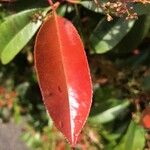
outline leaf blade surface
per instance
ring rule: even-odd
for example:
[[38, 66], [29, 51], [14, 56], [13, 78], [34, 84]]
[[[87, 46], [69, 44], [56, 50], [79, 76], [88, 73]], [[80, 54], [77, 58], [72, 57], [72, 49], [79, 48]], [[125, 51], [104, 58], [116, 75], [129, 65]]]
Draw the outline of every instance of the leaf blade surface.
[[72, 145], [75, 145], [78, 136], [88, 116], [91, 104], [92, 90], [91, 82], [88, 65], [82, 42], [76, 30], [72, 24], [67, 20], [63, 18], [58, 16], [54, 13], [52, 16], [47, 19], [41, 28], [37, 36], [34, 55], [35, 57], [35, 62], [36, 70], [38, 75], [39, 83], [45, 105], [55, 124], [58, 129], [62, 132]]

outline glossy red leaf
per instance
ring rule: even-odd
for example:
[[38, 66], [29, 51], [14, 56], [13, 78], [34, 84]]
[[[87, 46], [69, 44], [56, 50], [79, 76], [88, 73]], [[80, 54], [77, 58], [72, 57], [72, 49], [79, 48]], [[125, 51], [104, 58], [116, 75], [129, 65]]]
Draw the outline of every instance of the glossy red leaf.
[[88, 116], [91, 105], [92, 93], [92, 89], [90, 75], [87, 60], [81, 39], [75, 28], [71, 22], [59, 16], [54, 12], [51, 16], [45, 21], [38, 34], [36, 39], [35, 50], [35, 65], [40, 87], [45, 105], [56, 126], [65, 136], [73, 146], [75, 145], [79, 134]]

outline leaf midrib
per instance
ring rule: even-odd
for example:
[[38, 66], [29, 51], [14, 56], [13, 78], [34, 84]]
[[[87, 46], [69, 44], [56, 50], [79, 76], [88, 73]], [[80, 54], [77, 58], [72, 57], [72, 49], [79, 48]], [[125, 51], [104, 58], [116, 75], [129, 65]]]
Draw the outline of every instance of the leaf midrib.
[[66, 87], [66, 91], [68, 99], [68, 103], [69, 109], [70, 119], [69, 117], [70, 121], [70, 125], [71, 135], [71, 139], [73, 142], [73, 134], [71, 121], [71, 117], [70, 104], [68, 90], [67, 82], [66, 73], [64, 65], [64, 61], [63, 57], [62, 53], [63, 55], [62, 50], [61, 42], [62, 44], [61, 40], [60, 36], [61, 37], [59, 33], [58, 21], [57, 17], [58, 19], [56, 12], [53, 12], [55, 22], [56, 32], [58, 38], [56, 39], [58, 39], [58, 43], [60, 43], [59, 46], [60, 54], [62, 55], [60, 55], [62, 63], [62, 67], [64, 75], [64, 80]]

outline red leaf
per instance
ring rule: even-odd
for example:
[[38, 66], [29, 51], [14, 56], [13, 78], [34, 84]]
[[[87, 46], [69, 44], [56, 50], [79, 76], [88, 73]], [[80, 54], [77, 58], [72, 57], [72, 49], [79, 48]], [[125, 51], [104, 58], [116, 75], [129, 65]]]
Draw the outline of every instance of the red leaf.
[[141, 119], [141, 123], [144, 128], [150, 129], [150, 107], [147, 107], [147, 109], [146, 107], [142, 113]]
[[37, 36], [35, 47], [35, 65], [40, 87], [45, 105], [56, 126], [66, 137], [73, 146], [75, 145], [79, 134], [88, 116], [91, 105], [92, 93], [92, 89], [90, 76], [89, 69], [86, 56], [84, 50], [82, 42], [75, 28], [71, 22], [59, 16], [54, 12], [51, 17], [46, 20], [40, 30]]

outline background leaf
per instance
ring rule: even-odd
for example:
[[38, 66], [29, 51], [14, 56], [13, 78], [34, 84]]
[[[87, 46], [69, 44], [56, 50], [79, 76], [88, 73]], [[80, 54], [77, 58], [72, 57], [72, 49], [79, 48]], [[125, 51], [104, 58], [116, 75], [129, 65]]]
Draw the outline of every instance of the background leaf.
[[[0, 26], [0, 32], [1, 30], [0, 39], [1, 39], [0, 44], [0, 57], [3, 64], [7, 64], [8, 63], [17, 55], [33, 36], [40, 26], [42, 22], [38, 20], [33, 21], [32, 18], [34, 14], [40, 11], [42, 11], [41, 9], [34, 9], [30, 10], [27, 10], [14, 15], [7, 18], [5, 20]], [[47, 8], [44, 12], [43, 10], [43, 14], [44, 16], [48, 10]]]
[[145, 5], [141, 4], [138, 3], [138, 4], [133, 5], [133, 7], [135, 11], [135, 13], [136, 11], [138, 15], [150, 14], [150, 4]]
[[101, 8], [97, 7], [95, 3], [93, 2], [95, 1], [81, 1], [80, 4], [84, 7], [90, 10], [98, 13], [102, 13], [103, 12]]
[[134, 21], [127, 21], [123, 19], [117, 19], [110, 22], [109, 22], [105, 19], [104, 19], [100, 21], [97, 26], [93, 32], [90, 37], [91, 44], [93, 49], [94, 49], [93, 52], [98, 53], [104, 53], [110, 50], [116, 46], [124, 37], [130, 30], [134, 24]]
[[129, 52], [134, 49], [138, 47], [138, 46], [142, 41], [146, 35], [147, 35], [150, 28], [150, 17], [149, 15], [145, 15], [140, 17], [139, 18], [135, 23], [133, 27], [130, 31], [115, 48], [114, 48], [116, 52], [125, 53]]
[[106, 111], [99, 113], [101, 114], [94, 115], [93, 117], [89, 117], [89, 121], [91, 124], [95, 124], [96, 122], [96, 124], [105, 123], [109, 122], [115, 119], [122, 113], [126, 110], [130, 103], [128, 102], [130, 101], [126, 101], [122, 102], [122, 103], [110, 108], [105, 110]]
[[134, 122], [132, 120], [129, 126], [125, 135], [118, 146], [114, 149], [117, 150], [142, 150], [144, 148], [145, 142], [145, 132], [143, 128]]

